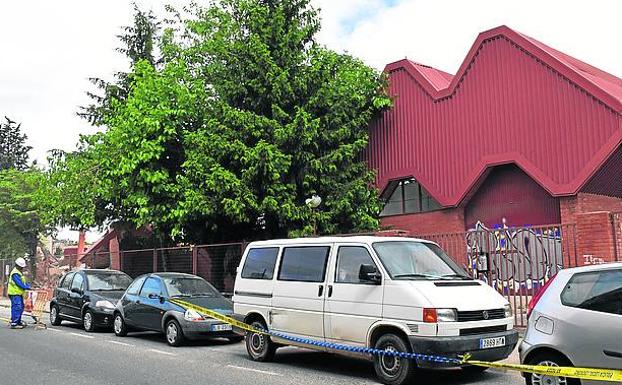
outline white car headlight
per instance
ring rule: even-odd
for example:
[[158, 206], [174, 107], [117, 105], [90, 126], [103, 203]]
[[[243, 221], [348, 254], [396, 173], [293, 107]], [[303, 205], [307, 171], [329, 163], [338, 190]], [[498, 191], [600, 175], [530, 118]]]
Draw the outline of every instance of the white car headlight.
[[504, 314], [505, 318], [509, 318], [513, 316], [512, 308], [511, 308], [510, 304], [506, 304], [504, 307]]
[[457, 313], [455, 309], [436, 309], [437, 315], [437, 321], [440, 322], [456, 322], [457, 320]]
[[101, 301], [97, 301], [95, 305], [96, 307], [110, 310], [114, 310], [115, 309], [115, 305], [111, 302], [107, 300], [99, 300]]
[[190, 309], [187, 309], [184, 315], [184, 319], [188, 321], [202, 321], [205, 319], [204, 318], [201, 314], [194, 310]]

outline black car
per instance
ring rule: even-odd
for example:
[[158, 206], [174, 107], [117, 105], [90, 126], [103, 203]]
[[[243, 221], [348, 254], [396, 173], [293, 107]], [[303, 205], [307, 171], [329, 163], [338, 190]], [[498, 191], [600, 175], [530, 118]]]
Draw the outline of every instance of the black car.
[[124, 336], [130, 331], [156, 331], [164, 333], [168, 344], [172, 346], [179, 346], [187, 339], [223, 337], [235, 342], [240, 341], [244, 338], [234, 333], [231, 326], [214, 319], [204, 316], [193, 310], [186, 309], [169, 301], [175, 298], [228, 315], [233, 314], [233, 303], [222, 295], [210, 284], [200, 277], [188, 274], [176, 273], [153, 273], [138, 277], [129, 287], [117, 305], [114, 315], [114, 331], [117, 336]]
[[52, 325], [57, 326], [64, 320], [81, 323], [87, 332], [95, 331], [99, 327], [112, 327], [113, 314], [116, 304], [132, 281], [131, 277], [122, 272], [114, 270], [85, 269], [79, 271], [66, 273], [59, 281], [50, 304], [50, 321]]

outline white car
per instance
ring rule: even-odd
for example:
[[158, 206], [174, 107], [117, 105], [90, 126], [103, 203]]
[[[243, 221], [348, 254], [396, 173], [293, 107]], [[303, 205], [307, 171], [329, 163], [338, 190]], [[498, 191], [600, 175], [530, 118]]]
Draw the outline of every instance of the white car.
[[[527, 330], [519, 351], [522, 363], [533, 365], [550, 366], [570, 366], [594, 368], [622, 369], [622, 263], [607, 264], [586, 266], [561, 270], [535, 295], [529, 305], [529, 321]], [[527, 385], [571, 385], [586, 384], [604, 385], [608, 382], [596, 381], [581, 381], [577, 379], [530, 374], [525, 374]]]
[[[509, 304], [502, 296], [485, 283], [472, 279], [435, 243], [409, 238], [358, 236], [293, 239], [253, 242], [247, 247], [238, 269], [234, 293], [234, 312], [238, 318], [254, 326], [296, 337], [352, 346], [456, 357], [468, 352], [476, 359], [494, 361], [507, 358], [516, 345], [518, 338]], [[380, 380], [388, 384], [404, 384], [412, 377], [415, 367], [439, 367], [438, 363], [425, 360], [414, 361], [387, 355], [373, 357], [375, 370]], [[246, 339], [248, 355], [255, 361], [267, 361], [272, 359], [278, 346], [297, 345], [290, 340], [249, 333]], [[466, 366], [466, 370], [481, 371], [485, 368]]]

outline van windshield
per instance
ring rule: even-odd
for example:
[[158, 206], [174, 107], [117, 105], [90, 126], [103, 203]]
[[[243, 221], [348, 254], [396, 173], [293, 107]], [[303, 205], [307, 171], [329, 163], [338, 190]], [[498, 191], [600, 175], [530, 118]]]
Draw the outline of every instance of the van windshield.
[[441, 248], [434, 244], [411, 241], [385, 241], [373, 243], [373, 247], [391, 278], [396, 279], [408, 280], [471, 279], [464, 270], [459, 267]]

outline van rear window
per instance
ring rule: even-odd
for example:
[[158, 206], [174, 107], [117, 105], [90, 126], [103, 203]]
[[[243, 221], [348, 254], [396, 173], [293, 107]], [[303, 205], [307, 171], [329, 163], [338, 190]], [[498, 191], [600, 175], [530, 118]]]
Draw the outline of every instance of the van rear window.
[[241, 277], [243, 278], [272, 280], [278, 252], [278, 248], [256, 248], [249, 250], [242, 270]]
[[293, 247], [285, 248], [283, 253], [279, 275], [278, 279], [285, 281], [320, 282], [324, 281], [326, 268], [330, 247], [326, 246], [315, 246], [311, 247]]

